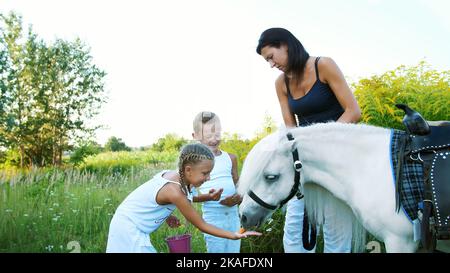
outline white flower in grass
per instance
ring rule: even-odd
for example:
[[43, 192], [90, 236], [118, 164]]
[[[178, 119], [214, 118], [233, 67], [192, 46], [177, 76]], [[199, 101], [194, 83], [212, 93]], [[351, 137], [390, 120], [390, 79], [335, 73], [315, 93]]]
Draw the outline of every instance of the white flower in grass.
[[25, 214], [22, 216], [27, 217], [29, 216], [29, 214]]
[[45, 247], [46, 250], [50, 252], [51, 251], [53, 250], [54, 246], [53, 245], [49, 245]]
[[6, 209], [5, 211], [6, 213], [10, 213], [14, 210], [10, 209]]

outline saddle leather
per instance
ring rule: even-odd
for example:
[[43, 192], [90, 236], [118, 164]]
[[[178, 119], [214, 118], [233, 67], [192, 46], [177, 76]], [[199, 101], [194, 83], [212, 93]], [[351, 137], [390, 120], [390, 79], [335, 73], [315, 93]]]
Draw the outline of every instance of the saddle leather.
[[435, 209], [435, 213], [436, 234], [437, 239], [450, 239], [450, 169], [450, 148], [441, 152], [437, 152], [434, 156], [432, 165], [431, 170], [431, 182], [433, 190], [433, 201]]
[[396, 107], [403, 110], [405, 113], [405, 115], [402, 121], [406, 128], [407, 133], [417, 135], [428, 135], [430, 131], [429, 125], [427, 121], [421, 116], [421, 114], [416, 111], [412, 109], [407, 105], [403, 104], [396, 104]]
[[424, 171], [423, 175], [424, 187], [424, 205], [422, 224], [422, 246], [430, 252], [434, 251], [436, 239], [442, 240], [446, 240], [450, 239], [450, 141], [450, 121], [443, 121], [437, 126], [429, 126], [428, 122], [418, 113], [405, 105], [395, 105], [399, 108], [404, 110], [406, 114], [403, 121], [409, 135], [408, 139], [399, 157], [407, 156], [405, 159], [417, 161], [422, 163]]
[[416, 153], [421, 151], [430, 150], [436, 150], [450, 147], [450, 126], [430, 126], [430, 134], [422, 136], [416, 135], [411, 135], [411, 153]]

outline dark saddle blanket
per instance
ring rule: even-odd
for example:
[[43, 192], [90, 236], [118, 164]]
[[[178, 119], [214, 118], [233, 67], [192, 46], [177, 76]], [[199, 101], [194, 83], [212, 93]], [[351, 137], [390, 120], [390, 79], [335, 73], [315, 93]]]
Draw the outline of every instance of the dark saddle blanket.
[[[394, 181], [396, 177], [398, 165], [399, 155], [404, 155], [404, 158], [400, 173], [401, 177], [398, 187], [401, 189], [399, 193], [401, 206], [408, 217], [411, 221], [418, 217], [419, 204], [424, 201], [428, 200], [433, 203], [435, 223], [438, 227], [450, 228], [450, 126], [431, 126], [431, 132], [426, 136], [408, 135], [404, 131], [393, 130], [391, 142], [391, 151], [394, 174]], [[429, 166], [428, 176], [424, 176], [424, 164]], [[400, 144], [403, 137], [405, 144], [404, 152], [400, 153], [402, 148]], [[426, 180], [431, 183], [428, 188], [424, 188], [424, 181]], [[427, 195], [425, 191], [432, 193]]]
[[[411, 222], [418, 217], [418, 209], [419, 203], [423, 201], [424, 190], [423, 185], [423, 167], [421, 163], [416, 161], [407, 161], [403, 163], [401, 174], [401, 178], [398, 182], [402, 184], [400, 193], [401, 205], [403, 210]], [[400, 138], [408, 136], [406, 132], [394, 129], [391, 133], [391, 158], [394, 181], [398, 178], [396, 177], [398, 165], [400, 149]]]

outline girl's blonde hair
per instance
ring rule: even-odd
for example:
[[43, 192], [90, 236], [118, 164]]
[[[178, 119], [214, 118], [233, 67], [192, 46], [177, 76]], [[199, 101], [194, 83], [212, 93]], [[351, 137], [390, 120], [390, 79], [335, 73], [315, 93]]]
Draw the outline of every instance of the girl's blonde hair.
[[211, 151], [206, 145], [199, 143], [186, 144], [186, 145], [182, 147], [179, 157], [178, 164], [178, 169], [180, 177], [180, 181], [182, 185], [183, 190], [187, 195], [188, 191], [187, 186], [185, 181], [184, 172], [185, 166], [189, 164], [194, 165], [198, 163], [203, 160], [209, 160], [214, 161], [214, 155]]

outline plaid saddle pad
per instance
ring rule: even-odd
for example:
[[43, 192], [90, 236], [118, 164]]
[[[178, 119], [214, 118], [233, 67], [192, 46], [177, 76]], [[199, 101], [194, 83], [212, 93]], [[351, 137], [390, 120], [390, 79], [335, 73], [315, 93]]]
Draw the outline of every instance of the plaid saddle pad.
[[[418, 204], [422, 202], [424, 193], [423, 184], [423, 168], [422, 163], [405, 159], [403, 162], [400, 183], [402, 183], [400, 197], [401, 195], [401, 207], [411, 222], [418, 217]], [[391, 163], [394, 181], [394, 187], [396, 179], [398, 157], [399, 151], [399, 140], [402, 135], [406, 135], [406, 132], [398, 130], [392, 129], [391, 134]]]

